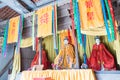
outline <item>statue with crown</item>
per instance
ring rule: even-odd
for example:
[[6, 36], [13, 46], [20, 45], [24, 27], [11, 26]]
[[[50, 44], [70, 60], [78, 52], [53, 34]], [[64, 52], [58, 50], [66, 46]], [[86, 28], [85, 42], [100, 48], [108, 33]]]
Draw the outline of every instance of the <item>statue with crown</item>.
[[93, 70], [97, 71], [102, 70], [100, 71], [105, 71], [108, 70], [106, 71], [111, 70], [115, 70], [116, 68], [114, 58], [111, 53], [107, 50], [103, 43], [101, 43], [100, 38], [101, 37], [97, 36], [95, 38], [95, 42], [96, 42], [93, 46], [92, 51], [90, 57], [88, 61], [88, 64], [89, 68], [93, 69]]

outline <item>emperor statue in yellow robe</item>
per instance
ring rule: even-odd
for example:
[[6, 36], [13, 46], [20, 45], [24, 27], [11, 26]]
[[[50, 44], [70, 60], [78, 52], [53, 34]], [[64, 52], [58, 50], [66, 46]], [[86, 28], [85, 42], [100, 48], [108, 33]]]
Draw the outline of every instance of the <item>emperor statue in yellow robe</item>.
[[76, 63], [75, 53], [73, 45], [69, 43], [68, 39], [69, 38], [65, 37], [64, 42], [64, 46], [60, 51], [56, 58], [55, 57], [54, 64], [55, 64], [57, 68], [63, 69], [67, 69], [74, 68], [74, 66]]

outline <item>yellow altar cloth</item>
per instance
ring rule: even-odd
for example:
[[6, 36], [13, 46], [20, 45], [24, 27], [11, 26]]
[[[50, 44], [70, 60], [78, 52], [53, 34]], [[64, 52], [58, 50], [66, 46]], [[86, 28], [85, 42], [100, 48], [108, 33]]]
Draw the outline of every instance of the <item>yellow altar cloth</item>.
[[54, 80], [96, 80], [94, 73], [91, 69], [83, 70], [85, 69], [78, 69], [80, 70], [74, 69], [75, 70], [72, 69], [70, 70], [49, 70], [35, 71], [23, 71], [21, 76], [21, 80], [33, 80], [33, 78], [39, 78], [46, 77], [50, 77]]

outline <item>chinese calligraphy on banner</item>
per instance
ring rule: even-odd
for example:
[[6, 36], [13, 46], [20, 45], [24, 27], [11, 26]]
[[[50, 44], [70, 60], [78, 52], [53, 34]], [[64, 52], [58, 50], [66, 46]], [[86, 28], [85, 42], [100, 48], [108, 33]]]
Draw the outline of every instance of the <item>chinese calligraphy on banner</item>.
[[18, 41], [18, 34], [19, 24], [20, 16], [16, 16], [18, 17], [15, 17], [11, 19], [10, 18], [9, 25], [8, 34], [8, 38], [7, 43], [13, 43]]
[[103, 27], [104, 25], [104, 21], [102, 11], [100, 0], [79, 0], [79, 4], [80, 16], [81, 20], [80, 18], [81, 22], [81, 28], [82, 30], [86, 30], [99, 27]]
[[38, 29], [37, 33], [37, 37], [45, 37], [49, 35], [52, 35], [52, 6], [46, 6], [48, 7], [44, 7], [36, 11], [36, 13], [38, 16], [38, 28], [37, 31]]

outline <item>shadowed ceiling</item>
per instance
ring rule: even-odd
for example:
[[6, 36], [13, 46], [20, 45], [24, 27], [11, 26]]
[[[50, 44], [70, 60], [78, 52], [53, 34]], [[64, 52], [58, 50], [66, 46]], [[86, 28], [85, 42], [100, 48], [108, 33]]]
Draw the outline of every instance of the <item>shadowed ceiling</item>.
[[11, 18], [17, 16], [21, 14], [25, 14], [35, 10], [42, 6], [52, 3], [55, 1], [58, 1], [56, 0], [0, 0], [0, 22]]

